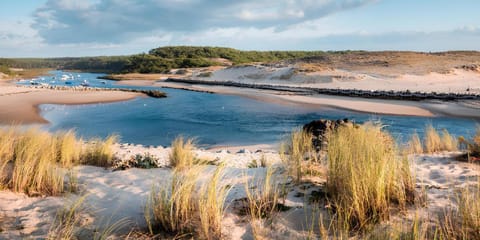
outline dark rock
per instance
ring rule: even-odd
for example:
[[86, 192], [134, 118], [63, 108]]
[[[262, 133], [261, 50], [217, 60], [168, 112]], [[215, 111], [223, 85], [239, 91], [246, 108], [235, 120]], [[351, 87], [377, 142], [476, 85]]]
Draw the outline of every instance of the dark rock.
[[348, 126], [348, 125], [352, 126], [355, 124], [347, 118], [344, 119], [334, 120], [330, 120], [322, 119], [313, 121], [303, 126], [303, 130], [312, 134], [312, 141], [313, 145], [317, 151], [324, 151], [327, 149], [328, 139], [328, 133], [334, 131], [341, 126]]

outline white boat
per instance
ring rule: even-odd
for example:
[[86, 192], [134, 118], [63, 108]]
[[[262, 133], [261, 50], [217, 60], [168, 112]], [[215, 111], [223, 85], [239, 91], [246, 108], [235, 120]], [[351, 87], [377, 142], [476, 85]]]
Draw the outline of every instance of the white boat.
[[62, 75], [61, 78], [62, 81], [66, 81], [66, 80], [70, 79], [70, 76], [66, 75]]
[[87, 80], [85, 80], [79, 85], [86, 87], [90, 86], [90, 85]]

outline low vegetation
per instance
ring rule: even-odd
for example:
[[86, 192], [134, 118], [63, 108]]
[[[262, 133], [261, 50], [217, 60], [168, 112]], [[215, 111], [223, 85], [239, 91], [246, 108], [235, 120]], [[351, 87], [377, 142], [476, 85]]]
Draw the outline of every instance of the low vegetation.
[[[90, 164], [100, 166], [108, 166], [111, 162], [113, 156], [111, 146], [115, 142], [115, 137], [111, 137], [105, 140], [97, 140], [93, 143], [85, 145], [81, 139], [78, 139], [73, 131], [50, 133], [35, 128], [31, 128], [24, 130], [18, 127], [13, 126], [8, 128], [0, 128], [0, 187], [10, 189], [17, 192], [23, 192], [29, 195], [58, 195], [74, 185], [75, 178], [72, 167], [81, 163]], [[70, 183], [67, 187], [64, 185], [66, 181], [66, 174]]]
[[312, 163], [317, 163], [318, 161], [317, 155], [312, 143], [312, 138], [311, 134], [302, 130], [298, 129], [293, 131], [285, 142], [281, 144], [281, 149], [280, 151], [281, 157], [290, 175], [295, 177], [296, 182], [300, 182], [305, 174], [309, 170]]
[[204, 180], [199, 179], [200, 174], [204, 174], [206, 170], [203, 166], [197, 166], [183, 170], [175, 170], [172, 177], [172, 182], [167, 185], [162, 185], [153, 189], [147, 202], [145, 209], [145, 217], [151, 234], [166, 233], [172, 236], [195, 236], [205, 239], [220, 239], [222, 234], [221, 227], [225, 206], [225, 202], [228, 191], [228, 186], [220, 184], [223, 173], [223, 167], [218, 167], [208, 179]]
[[447, 130], [442, 130], [442, 134], [440, 135], [437, 131], [432, 125], [428, 125], [426, 128], [425, 132], [424, 145], [424, 149], [425, 153], [433, 153], [443, 151], [454, 151], [458, 150], [458, 144], [456, 139], [452, 136], [451, 136]]
[[170, 164], [173, 168], [178, 169], [186, 169], [191, 167], [195, 162], [193, 150], [195, 149], [195, 144], [193, 143], [193, 139], [185, 139], [181, 135], [173, 141], [171, 145]]
[[337, 217], [338, 223], [353, 230], [361, 230], [366, 229], [373, 224], [389, 218], [389, 214], [392, 207], [404, 209], [407, 204], [413, 203], [415, 186], [414, 179], [411, 174], [408, 160], [398, 158], [393, 138], [378, 125], [366, 124], [360, 127], [341, 126], [329, 137], [328, 154], [328, 177], [326, 188]]

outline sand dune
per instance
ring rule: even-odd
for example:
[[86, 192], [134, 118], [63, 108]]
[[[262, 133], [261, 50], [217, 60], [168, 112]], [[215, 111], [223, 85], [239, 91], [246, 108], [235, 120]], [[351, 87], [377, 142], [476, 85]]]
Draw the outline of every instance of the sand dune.
[[[153, 184], [164, 184], [170, 181], [172, 172], [171, 168], [143, 169], [131, 169], [123, 171], [112, 171], [97, 167], [85, 166], [78, 166], [76, 170], [80, 187], [80, 193], [58, 197], [49, 197], [45, 198], [35, 197], [29, 198], [22, 194], [13, 193], [8, 191], [0, 191], [0, 218], [1, 238], [16, 239], [27, 237], [42, 238], [46, 236], [57, 210], [61, 208], [65, 202], [73, 201], [81, 195], [87, 194], [85, 205], [86, 209], [82, 214], [86, 228], [93, 229], [93, 226], [102, 227], [123, 220], [128, 221], [116, 231], [117, 235], [127, 234], [132, 228], [145, 230], [146, 224], [143, 215], [143, 207]], [[450, 204], [454, 204], [451, 200], [454, 196], [454, 189], [475, 183], [480, 174], [480, 166], [472, 164], [457, 162], [453, 159], [456, 153], [449, 153], [445, 152], [431, 155], [412, 155], [411, 159], [415, 162], [415, 171], [417, 175], [417, 188], [425, 188], [428, 195], [428, 206], [422, 210], [429, 216], [435, 216]], [[308, 222], [311, 207], [299, 193], [308, 194], [317, 189], [312, 184], [307, 183], [298, 185], [291, 189], [284, 204], [293, 208], [288, 211], [281, 213], [275, 218], [270, 235], [276, 239], [304, 238], [307, 234], [306, 220]], [[265, 173], [265, 168], [248, 168], [248, 163], [261, 155], [252, 152], [230, 153], [218, 149], [214, 151], [200, 150], [196, 151], [197, 156], [209, 156], [218, 158], [227, 163], [226, 173], [222, 182], [232, 186], [227, 202], [232, 202], [245, 197], [244, 180], [262, 177]], [[222, 224], [226, 239], [250, 239], [252, 234], [245, 217], [239, 216], [235, 213], [234, 204], [230, 204]], [[142, 154], [146, 152], [163, 155], [168, 155], [169, 148], [148, 148], [140, 146], [117, 145], [117, 154], [122, 153], [126, 155]], [[409, 211], [396, 217], [403, 221], [413, 216]], [[278, 154], [274, 153], [268, 157], [272, 165], [278, 160]], [[205, 174], [211, 173], [215, 166], [210, 166], [205, 169]]]

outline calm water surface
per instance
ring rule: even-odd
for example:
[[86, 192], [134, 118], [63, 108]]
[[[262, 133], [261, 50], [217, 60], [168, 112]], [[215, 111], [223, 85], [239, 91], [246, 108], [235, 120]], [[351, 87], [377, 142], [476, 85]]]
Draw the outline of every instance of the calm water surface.
[[[64, 105], [41, 105], [42, 115], [51, 122], [46, 128], [51, 131], [74, 128], [85, 137], [104, 137], [112, 133], [116, 133], [120, 135], [123, 142], [136, 143], [148, 145], [168, 145], [178, 135], [196, 137], [200, 145], [207, 146], [229, 144], [233, 145], [267, 143], [277, 142], [293, 128], [317, 119], [324, 118], [330, 119], [349, 118], [359, 122], [371, 120], [381, 120], [385, 126], [399, 141], [403, 141], [415, 131], [422, 135], [426, 124], [431, 124], [440, 129], [444, 128], [457, 136], [470, 136], [474, 133], [477, 122], [475, 120], [449, 117], [439, 117], [435, 118], [376, 115], [336, 110], [322, 110], [290, 106], [283, 106], [236, 96], [203, 93], [171, 89], [160, 89], [168, 94], [168, 98], [158, 99], [141, 97], [130, 101], [102, 104], [68, 106]], [[70, 73], [76, 77], [71, 81], [73, 85], [78, 85], [86, 79], [92, 86], [107, 87], [119, 87], [112, 81], [103, 82], [95, 78], [101, 74], [81, 73]], [[64, 72], [54, 71], [55, 80], [50, 75], [36, 81], [44, 82], [54, 85], [66, 85], [59, 78]], [[141, 89], [149, 87], [132, 87]], [[120, 87], [133, 88], [127, 86]]]

